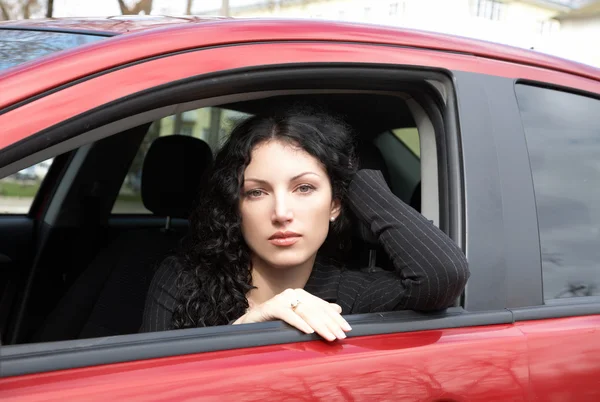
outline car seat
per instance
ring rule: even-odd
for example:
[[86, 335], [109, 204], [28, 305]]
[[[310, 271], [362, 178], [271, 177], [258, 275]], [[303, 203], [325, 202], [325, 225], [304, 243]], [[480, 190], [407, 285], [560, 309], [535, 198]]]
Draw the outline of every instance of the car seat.
[[165, 217], [165, 226], [161, 228], [146, 228], [124, 232], [99, 253], [66, 293], [46, 319], [44, 324], [34, 337], [33, 342], [42, 342], [119, 335], [137, 332], [141, 324], [146, 295], [156, 267], [167, 255], [174, 252], [183, 233], [171, 227], [171, 218], [188, 218], [202, 182], [213, 161], [212, 151], [204, 141], [193, 137], [177, 135], [156, 138], [145, 157], [142, 173], [142, 200], [145, 207], [157, 216]]

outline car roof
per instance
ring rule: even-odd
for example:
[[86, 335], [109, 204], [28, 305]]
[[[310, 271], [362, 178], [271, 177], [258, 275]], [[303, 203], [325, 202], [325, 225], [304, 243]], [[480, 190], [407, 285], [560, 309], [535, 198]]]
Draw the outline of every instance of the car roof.
[[0, 22], [0, 29], [42, 30], [103, 35], [110, 36], [135, 33], [149, 34], [156, 29], [165, 28], [172, 30], [184, 29], [199, 23], [220, 21], [229, 24], [233, 22], [237, 25], [237, 29], [253, 28], [257, 23], [273, 29], [265, 35], [264, 40], [290, 39], [277, 37], [277, 29], [286, 26], [295, 32], [295, 39], [315, 40], [315, 34], [322, 40], [350, 40], [421, 48], [471, 54], [478, 56], [547, 68], [567, 72], [600, 81], [600, 70], [594, 67], [531, 50], [475, 39], [445, 34], [379, 25], [328, 21], [288, 19], [236, 19], [214, 16], [166, 16], [123, 15], [101, 18], [67, 18], [35, 19]]
[[296, 40], [315, 40], [315, 34], [322, 40], [344, 40], [388, 44], [462, 53], [563, 71], [600, 81], [600, 69], [590, 66], [531, 50], [470, 38], [432, 32], [370, 24], [300, 19], [236, 19], [214, 16], [153, 16], [124, 15], [99, 18], [71, 18], [35, 19], [1, 22], [0, 29], [46, 30], [79, 33], [87, 33], [110, 36], [123, 34], [140, 33], [149, 35], [156, 29], [165, 28], [172, 30], [188, 29], [192, 25], [208, 22], [235, 23], [238, 30], [251, 29], [261, 24], [270, 29], [264, 36], [264, 40], [286, 40], [290, 37], [277, 37], [278, 28], [287, 27], [286, 31], [294, 30]]
[[[600, 82], [600, 69], [529, 50], [473, 39], [431, 32], [385, 26], [342, 22], [300, 19], [240, 19], [200, 17], [120, 16], [104, 18], [77, 18], [17, 21], [0, 24], [0, 29], [17, 29], [48, 30], [75, 33], [85, 31], [108, 36], [117, 35], [108, 39], [48, 55], [3, 71], [0, 75], [0, 85], [7, 89], [0, 104], [0, 108], [4, 107], [65, 83], [121, 65], [153, 57], [206, 47], [235, 44], [294, 41], [339, 42], [359, 44], [379, 44], [456, 53], [564, 72]], [[77, 69], [65, 69], [65, 65], [77, 66]]]

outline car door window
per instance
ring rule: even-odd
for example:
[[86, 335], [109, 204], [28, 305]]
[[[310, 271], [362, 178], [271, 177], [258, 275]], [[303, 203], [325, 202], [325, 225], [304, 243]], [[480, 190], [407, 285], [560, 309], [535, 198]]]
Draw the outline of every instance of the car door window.
[[213, 151], [213, 153], [217, 151], [229, 132], [238, 121], [248, 116], [247, 114], [231, 110], [214, 107], [206, 107], [172, 115], [154, 122], [150, 127], [138, 151], [122, 184], [117, 198], [112, 209], [112, 214], [152, 214], [144, 206], [141, 196], [141, 182], [143, 161], [150, 146], [156, 138], [176, 134], [196, 137], [207, 142]]
[[0, 179], [0, 214], [27, 214], [29, 211], [42, 182], [46, 175], [52, 163], [53, 159], [49, 159], [35, 165], [25, 168], [10, 176]]
[[545, 299], [595, 295], [600, 295], [600, 122], [600, 100], [561, 91], [524, 85], [516, 85], [516, 92], [525, 132], [533, 178], [536, 201], [542, 258], [544, 294]]

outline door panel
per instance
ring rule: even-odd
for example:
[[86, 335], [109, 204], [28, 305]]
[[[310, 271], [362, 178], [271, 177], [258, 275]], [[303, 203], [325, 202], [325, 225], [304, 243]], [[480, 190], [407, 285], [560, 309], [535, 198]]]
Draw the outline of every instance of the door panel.
[[600, 372], [600, 315], [587, 316], [522, 322], [515, 324], [526, 335], [530, 360], [531, 389], [533, 400], [548, 401], [600, 401], [600, 388], [599, 384]]
[[0, 218], [0, 264], [13, 263], [20, 261], [26, 256], [30, 255], [33, 237], [34, 223], [33, 219], [25, 215], [19, 216], [2, 215]]
[[65, 400], [105, 400], [107, 395], [116, 400], [182, 400], [191, 399], [256, 401], [288, 399], [292, 400], [329, 401], [353, 400], [428, 401], [525, 401], [528, 396], [528, 371], [525, 339], [521, 331], [511, 325], [462, 328], [351, 338], [331, 344], [317, 341], [206, 353], [7, 378], [0, 382], [4, 401]]

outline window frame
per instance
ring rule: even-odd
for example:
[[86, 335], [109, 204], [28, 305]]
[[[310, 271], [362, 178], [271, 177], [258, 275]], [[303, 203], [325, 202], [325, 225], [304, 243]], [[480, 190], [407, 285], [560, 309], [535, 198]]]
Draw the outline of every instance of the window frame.
[[[315, 341], [322, 342], [317, 334], [304, 334], [279, 320], [261, 323], [186, 329], [57, 342], [3, 346], [2, 371], [4, 376], [13, 376], [105, 364], [110, 364], [200, 353], [240, 349], [291, 343]], [[432, 330], [493, 325], [510, 324], [513, 319], [511, 311], [502, 311], [471, 313], [465, 311], [461, 308], [450, 308], [443, 312], [426, 314], [409, 311], [369, 314], [351, 315], [345, 317], [353, 329], [347, 338]], [[52, 358], [48, 359], [50, 353]]]
[[514, 90], [514, 79], [478, 73], [454, 71], [460, 121], [460, 134], [465, 192], [464, 208], [467, 217], [466, 232], [466, 248], [472, 273], [467, 286], [465, 308], [470, 311], [493, 310], [505, 308], [516, 308], [543, 305], [542, 284], [537, 220], [529, 161]]
[[[183, 103], [188, 92], [212, 94], [211, 103], [223, 98], [225, 93], [239, 92], [239, 74], [244, 74], [245, 83], [277, 84], [282, 79], [298, 82], [298, 76], [310, 83], [309, 78], [320, 81], [326, 77], [339, 78], [341, 70], [349, 77], [362, 76], [361, 83], [351, 82], [353, 90], [374, 90], [378, 84], [387, 89], [391, 78], [400, 82], [439, 80], [446, 86], [447, 99], [442, 99], [432, 87], [429, 104], [419, 103], [435, 128], [436, 134], [445, 132], [445, 136], [458, 136], [457, 120], [452, 81], [449, 73], [438, 69], [374, 65], [322, 66], [316, 65], [244, 69], [226, 73], [227, 79], [213, 80], [211, 74], [175, 82], [115, 101], [42, 131], [20, 145], [20, 149], [14, 149], [13, 157], [18, 156], [12, 164], [13, 169], [22, 158], [34, 158], [44, 154], [46, 141], [60, 131], [60, 142], [52, 145], [72, 149], [86, 138], [90, 140], [102, 138], [114, 134], [119, 118], [126, 119], [137, 113], [149, 117], [148, 105], [164, 112], [171, 107], [157, 104], [156, 98], [163, 99], [171, 105], [178, 98]], [[317, 336], [302, 334], [280, 322], [268, 322], [246, 326], [232, 326], [170, 331], [148, 334], [136, 334], [96, 339], [4, 346], [3, 351], [3, 372], [8, 375], [14, 375], [150, 358], [256, 346], [317, 340]], [[440, 313], [425, 314], [408, 311], [347, 316], [355, 329], [350, 336], [368, 336], [386, 333], [398, 333], [425, 330], [503, 324], [512, 322], [512, 314], [503, 309], [493, 312], [467, 312], [460, 308], [452, 308]], [[439, 163], [438, 169], [443, 170], [447, 163], [458, 163], [444, 177], [454, 181], [444, 184], [446, 190], [440, 190], [440, 202], [443, 211], [456, 204], [455, 200], [447, 201], [444, 197], [462, 197], [462, 183], [458, 137], [436, 143], [440, 157], [454, 162]], [[447, 221], [461, 227], [463, 216], [455, 217], [450, 210]], [[451, 225], [446, 229], [452, 233], [463, 233], [464, 229]], [[86, 122], [96, 129], [82, 133], [80, 127], [86, 127]], [[247, 341], [255, 330], [255, 344]], [[102, 128], [112, 125], [112, 131], [102, 133]], [[123, 353], [123, 349], [130, 350], [132, 354]], [[48, 353], [52, 353], [53, 359], [47, 359]], [[456, 239], [460, 246], [463, 240]]]

